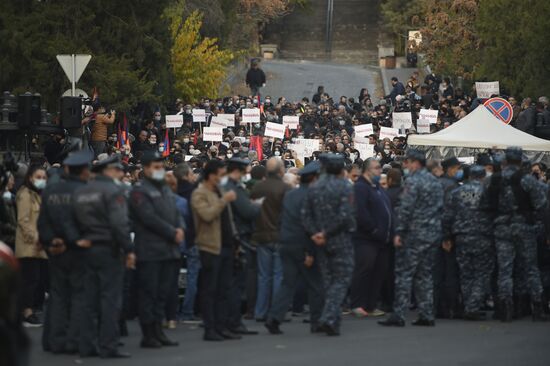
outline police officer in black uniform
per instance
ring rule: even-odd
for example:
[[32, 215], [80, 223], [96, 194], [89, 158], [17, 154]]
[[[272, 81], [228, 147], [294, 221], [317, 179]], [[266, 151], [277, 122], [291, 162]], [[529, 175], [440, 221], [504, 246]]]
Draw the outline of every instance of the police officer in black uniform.
[[138, 294], [138, 313], [143, 335], [140, 347], [147, 348], [158, 348], [162, 346], [177, 346], [178, 343], [169, 339], [162, 330], [162, 322], [165, 314], [166, 302], [172, 289], [173, 277], [181, 256], [178, 245], [184, 240], [184, 221], [176, 206], [176, 201], [172, 191], [165, 183], [165, 171], [163, 157], [156, 151], [144, 152], [142, 159], [144, 179], [135, 185], [130, 195], [130, 210], [135, 232], [135, 239], [137, 262]]
[[299, 188], [293, 189], [284, 196], [279, 237], [281, 245], [280, 253], [283, 270], [283, 280], [280, 288], [276, 293], [270, 308], [265, 326], [271, 334], [281, 334], [280, 325], [284, 320], [285, 315], [288, 310], [293, 298], [298, 278], [302, 277], [308, 289], [308, 297], [310, 308], [311, 333], [318, 333], [321, 329], [319, 323], [324, 303], [324, 297], [323, 282], [319, 268], [315, 260], [316, 247], [306, 229], [301, 219], [302, 207], [308, 193], [309, 185], [316, 180], [321, 169], [321, 165], [317, 160], [305, 166], [299, 173], [301, 179]]
[[63, 161], [64, 169], [64, 174], [59, 182], [48, 185], [42, 195], [42, 204], [37, 225], [41, 242], [48, 252], [50, 275], [50, 295], [44, 324], [43, 339], [43, 348], [54, 353], [76, 353], [78, 349], [79, 330], [84, 304], [84, 249], [78, 245], [89, 245], [86, 241], [82, 240], [72, 211], [73, 197], [74, 192], [85, 185], [90, 175], [90, 164], [94, 154], [89, 151], [84, 150], [72, 153]]
[[223, 188], [223, 192], [231, 190], [235, 192], [237, 197], [229, 206], [229, 213], [237, 243], [239, 256], [235, 261], [230, 294], [227, 324], [228, 329], [234, 333], [244, 335], [257, 335], [257, 331], [250, 330], [243, 324], [241, 314], [241, 297], [246, 285], [246, 270], [242, 258], [245, 251], [251, 250], [250, 239], [253, 229], [253, 223], [260, 212], [261, 206], [252, 202], [244, 185], [241, 181], [242, 177], [246, 174], [246, 170], [251, 161], [234, 157], [227, 161], [227, 181]]
[[85, 261], [85, 310], [81, 330], [79, 351], [82, 357], [97, 355], [103, 358], [116, 358], [129, 357], [129, 354], [118, 351], [119, 339], [119, 319], [122, 303], [122, 291], [124, 264], [124, 252], [126, 259], [126, 266], [130, 268], [136, 264], [131, 241], [127, 202], [118, 177], [123, 167], [116, 155], [99, 162], [92, 169], [97, 175], [89, 184], [75, 191], [73, 209], [83, 238], [89, 241]]

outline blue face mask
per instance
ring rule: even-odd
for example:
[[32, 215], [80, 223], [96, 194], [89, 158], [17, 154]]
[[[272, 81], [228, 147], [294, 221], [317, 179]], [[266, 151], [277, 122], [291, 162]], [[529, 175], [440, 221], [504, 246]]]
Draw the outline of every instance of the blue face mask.
[[459, 169], [455, 175], [455, 179], [459, 181], [463, 179], [464, 175], [464, 173], [462, 169], [460, 169], [460, 171]]
[[403, 174], [404, 176], [408, 176], [410, 174], [410, 170], [408, 168], [404, 168], [403, 170]]
[[372, 179], [373, 183], [378, 184], [380, 182], [380, 178], [382, 177], [378, 176], [373, 176]]

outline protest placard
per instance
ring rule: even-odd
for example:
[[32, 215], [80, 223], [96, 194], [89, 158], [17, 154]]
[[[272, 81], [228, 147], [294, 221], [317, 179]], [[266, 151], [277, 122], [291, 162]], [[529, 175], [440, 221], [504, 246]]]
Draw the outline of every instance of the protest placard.
[[183, 122], [183, 115], [167, 115], [165, 116], [166, 124], [166, 128], [179, 128], [182, 126]]
[[436, 124], [437, 122], [438, 114], [438, 110], [421, 109], [419, 113], [419, 119], [421, 119], [428, 120], [430, 124]]
[[281, 124], [271, 122], [267, 122], [265, 127], [264, 136], [272, 137], [282, 139], [284, 138], [285, 128], [286, 127]]
[[299, 124], [299, 116], [283, 116], [283, 124], [286, 128], [287, 125], [290, 130], [297, 129]]
[[367, 137], [361, 137], [355, 136], [353, 140], [355, 144], [356, 143], [363, 143], [368, 144], [369, 142], [369, 138]]
[[205, 127], [203, 130], [203, 141], [218, 142], [219, 140], [219, 142], [223, 141], [223, 129], [219, 127]]
[[379, 139], [382, 140], [385, 138], [389, 138], [391, 140], [396, 137], [399, 136], [399, 130], [395, 128], [384, 127], [380, 127]]
[[372, 122], [368, 124], [365, 124], [354, 126], [355, 135], [356, 139], [358, 137], [363, 137], [368, 136], [374, 133]]
[[492, 82], [476, 82], [475, 84], [477, 97], [483, 99], [489, 98], [493, 95], [498, 95], [500, 94], [499, 87], [499, 81], [494, 81]]
[[430, 133], [430, 122], [426, 119], [420, 119], [418, 120], [417, 121], [417, 132], [420, 134]]
[[304, 157], [310, 157], [315, 151], [319, 151], [319, 140], [315, 139], [296, 139], [296, 144], [304, 146], [303, 147], [303, 151]]
[[210, 127], [226, 128], [228, 123], [232, 123], [231, 122], [218, 116], [212, 116], [210, 123]]
[[354, 143], [354, 148], [360, 153], [359, 157], [363, 160], [370, 158], [374, 156], [374, 145], [366, 143]]
[[392, 127], [395, 129], [410, 129], [412, 125], [412, 114], [409, 112], [393, 112], [392, 115]]
[[204, 123], [206, 122], [206, 111], [203, 109], [194, 109], [192, 110], [193, 122]]
[[221, 118], [227, 121], [226, 125], [227, 127], [231, 127], [235, 125], [235, 115], [233, 114], [218, 114], [217, 117]]
[[472, 157], [459, 157], [457, 158], [461, 163], [470, 165], [475, 164], [475, 157], [471, 156]]
[[193, 157], [193, 155], [185, 155], [185, 160], [186, 162], [190, 161]]
[[260, 121], [260, 110], [257, 108], [246, 108], [242, 110], [242, 122], [245, 123], [259, 123]]

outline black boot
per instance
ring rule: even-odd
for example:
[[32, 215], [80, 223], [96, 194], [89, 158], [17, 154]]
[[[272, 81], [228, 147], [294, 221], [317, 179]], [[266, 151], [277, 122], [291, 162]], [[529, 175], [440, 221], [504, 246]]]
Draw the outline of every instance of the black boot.
[[280, 325], [278, 321], [274, 319], [268, 319], [264, 324], [265, 328], [266, 327], [270, 334], [276, 335], [281, 334], [283, 334], [284, 333], [280, 330], [279, 325]]
[[514, 305], [512, 299], [508, 298], [501, 301], [500, 308], [501, 306], [500, 312], [501, 310], [501, 316], [500, 320], [503, 322], [511, 322], [513, 318], [514, 310]]
[[127, 337], [128, 335], [128, 331], [126, 321], [125, 319], [121, 317], [119, 321], [120, 335], [122, 337]]
[[405, 324], [404, 320], [397, 317], [392, 314], [387, 319], [378, 321], [378, 324], [384, 326], [390, 326], [403, 327], [406, 325]]
[[329, 336], [339, 336], [340, 334], [340, 329], [339, 325], [335, 324], [334, 324], [325, 323], [321, 325], [322, 330]]
[[412, 325], [417, 326], [427, 326], [431, 327], [435, 326], [435, 321], [433, 320], [429, 320], [422, 317], [418, 317], [416, 320], [411, 323]]
[[155, 323], [154, 324], [154, 336], [162, 345], [163, 346], [178, 346], [179, 344], [178, 342], [170, 340], [163, 332], [161, 322], [157, 322]]
[[225, 339], [219, 333], [212, 329], [206, 329], [203, 338], [203, 340], [208, 341], [222, 341]]
[[532, 305], [532, 317], [533, 321], [547, 321], [549, 320], [547, 315], [546, 315], [544, 311], [542, 302], [538, 301], [540, 302], [533, 302]]
[[140, 325], [142, 330], [142, 334], [143, 336], [140, 345], [143, 348], [161, 348], [162, 344], [154, 337], [154, 325], [153, 323], [149, 324], [140, 323]]

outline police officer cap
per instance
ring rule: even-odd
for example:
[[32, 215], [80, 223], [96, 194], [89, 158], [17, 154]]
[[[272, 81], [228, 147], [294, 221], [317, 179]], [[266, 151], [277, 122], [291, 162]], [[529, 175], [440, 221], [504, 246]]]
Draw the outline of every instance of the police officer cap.
[[236, 157], [233, 157], [229, 159], [228, 158], [227, 163], [229, 165], [249, 166], [250, 162], [248, 159], [244, 159]]
[[486, 176], [486, 172], [484, 167], [480, 165], [472, 165], [470, 168], [469, 173], [471, 178], [483, 178]]
[[459, 160], [455, 157], [451, 157], [451, 158], [446, 159], [442, 162], [442, 166], [445, 170], [451, 167], [456, 166], [460, 166], [461, 164]]
[[417, 149], [409, 149], [405, 155], [405, 159], [409, 160], [418, 161], [424, 165], [426, 161], [425, 152], [421, 150]]
[[339, 174], [345, 166], [345, 161], [343, 156], [339, 154], [330, 153], [326, 154], [320, 154], [319, 159], [326, 172], [330, 174]]
[[522, 161], [523, 151], [521, 147], [513, 146], [511, 147], [507, 147], [505, 151], [505, 156], [507, 161], [516, 161], [520, 162]]
[[319, 173], [321, 168], [321, 164], [317, 161], [312, 161], [297, 173], [301, 176], [312, 174], [317, 174]]
[[90, 164], [93, 159], [93, 153], [88, 150], [80, 150], [69, 153], [67, 157], [63, 160], [63, 165], [71, 167], [72, 166], [86, 166]]
[[493, 165], [493, 161], [490, 155], [488, 154], [479, 154], [477, 160], [477, 164], [483, 166], [489, 165]]
[[93, 165], [92, 170], [95, 172], [100, 172], [107, 168], [114, 168], [122, 170], [124, 170], [124, 166], [122, 164], [118, 155], [113, 155], [97, 162]]
[[145, 151], [142, 157], [141, 156], [141, 161], [143, 165], [147, 165], [153, 162], [162, 161], [164, 160], [162, 156], [159, 152], [155, 150], [156, 151]]

